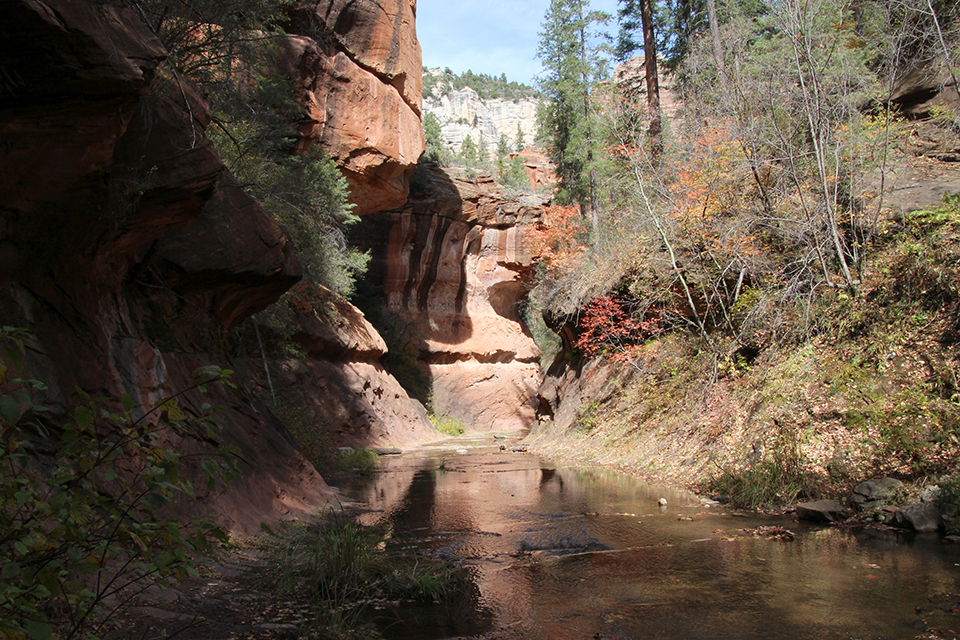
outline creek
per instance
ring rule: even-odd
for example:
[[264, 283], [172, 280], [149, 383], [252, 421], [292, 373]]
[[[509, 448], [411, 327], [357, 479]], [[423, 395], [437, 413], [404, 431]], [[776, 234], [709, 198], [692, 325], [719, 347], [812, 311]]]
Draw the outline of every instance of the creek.
[[[413, 453], [381, 458], [381, 470], [374, 478], [352, 480], [341, 485], [342, 494], [366, 505], [360, 521], [385, 528], [394, 544], [414, 545], [420, 554], [453, 559], [469, 567], [471, 593], [451, 607], [405, 605], [382, 613], [378, 621], [385, 638], [437, 639], [461, 636], [555, 640], [602, 638], [685, 639], [904, 639], [930, 636], [929, 629], [960, 630], [960, 545], [944, 544], [938, 535], [865, 528], [827, 528], [804, 525], [790, 516], [770, 516], [705, 505], [692, 493], [647, 485], [628, 475], [599, 468], [571, 468], [531, 454], [503, 452], [491, 437], [471, 440], [460, 438]], [[772, 531], [757, 527], [789, 528], [793, 539], [774, 539]]]

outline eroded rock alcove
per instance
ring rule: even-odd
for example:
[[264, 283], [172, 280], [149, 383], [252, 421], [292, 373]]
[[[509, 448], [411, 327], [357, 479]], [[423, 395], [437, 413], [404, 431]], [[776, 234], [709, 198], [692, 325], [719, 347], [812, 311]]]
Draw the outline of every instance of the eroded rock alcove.
[[402, 339], [393, 347], [401, 350], [412, 345], [424, 376], [421, 392], [435, 414], [458, 419], [469, 429], [518, 431], [532, 427], [536, 412], [536, 390], [540, 383], [539, 352], [521, 315], [532, 278], [534, 258], [524, 240], [524, 230], [541, 221], [543, 200], [537, 196], [509, 198], [491, 178], [469, 176], [462, 170], [427, 167], [423, 172], [421, 183], [403, 207], [364, 218], [355, 238], [373, 253], [370, 277], [375, 286], [375, 301], [389, 313], [386, 321]]

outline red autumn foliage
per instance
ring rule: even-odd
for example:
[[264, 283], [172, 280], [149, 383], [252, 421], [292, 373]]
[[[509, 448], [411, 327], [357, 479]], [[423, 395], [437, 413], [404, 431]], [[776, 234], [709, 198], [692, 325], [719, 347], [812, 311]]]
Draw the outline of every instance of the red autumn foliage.
[[575, 345], [588, 356], [611, 355], [616, 359], [632, 357], [632, 350], [643, 341], [664, 331], [659, 314], [648, 314], [648, 319], [638, 318], [624, 308], [623, 302], [609, 295], [605, 295], [593, 299], [585, 308], [585, 313], [580, 322], [581, 333]]

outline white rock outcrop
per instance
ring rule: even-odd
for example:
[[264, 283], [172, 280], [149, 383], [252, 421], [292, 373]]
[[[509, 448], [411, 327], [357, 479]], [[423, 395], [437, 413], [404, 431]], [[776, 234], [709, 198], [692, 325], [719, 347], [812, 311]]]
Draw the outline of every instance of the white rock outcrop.
[[430, 97], [424, 99], [424, 113], [432, 113], [440, 123], [442, 140], [454, 154], [459, 152], [464, 140], [469, 135], [477, 145], [483, 144], [491, 157], [495, 156], [501, 135], [506, 135], [511, 151], [515, 150], [518, 125], [523, 134], [525, 144], [531, 144], [536, 134], [536, 116], [538, 100], [534, 98], [512, 101], [500, 99], [482, 100], [476, 91], [469, 87], [444, 93], [440, 98]]

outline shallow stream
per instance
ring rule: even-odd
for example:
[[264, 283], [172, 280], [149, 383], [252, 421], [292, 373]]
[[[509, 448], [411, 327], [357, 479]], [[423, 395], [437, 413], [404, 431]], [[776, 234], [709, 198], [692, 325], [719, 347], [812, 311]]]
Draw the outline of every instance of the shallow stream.
[[[569, 468], [530, 454], [503, 452], [491, 437], [469, 441], [461, 438], [425, 451], [381, 458], [381, 472], [371, 479], [357, 479], [341, 486], [343, 494], [367, 505], [363, 523], [385, 526], [393, 539], [417, 546], [421, 553], [457, 559], [469, 566], [474, 593], [451, 611], [409, 605], [385, 613], [379, 623], [385, 638], [437, 639], [464, 636], [556, 640], [575, 639], [909, 639], [960, 630], [960, 545], [944, 544], [937, 535], [903, 533], [887, 530], [809, 527], [786, 517], [739, 513], [722, 506], [705, 507], [694, 494], [650, 486], [626, 475], [609, 470]], [[773, 533], [756, 528], [782, 526], [796, 534], [791, 540], [771, 539]]]

